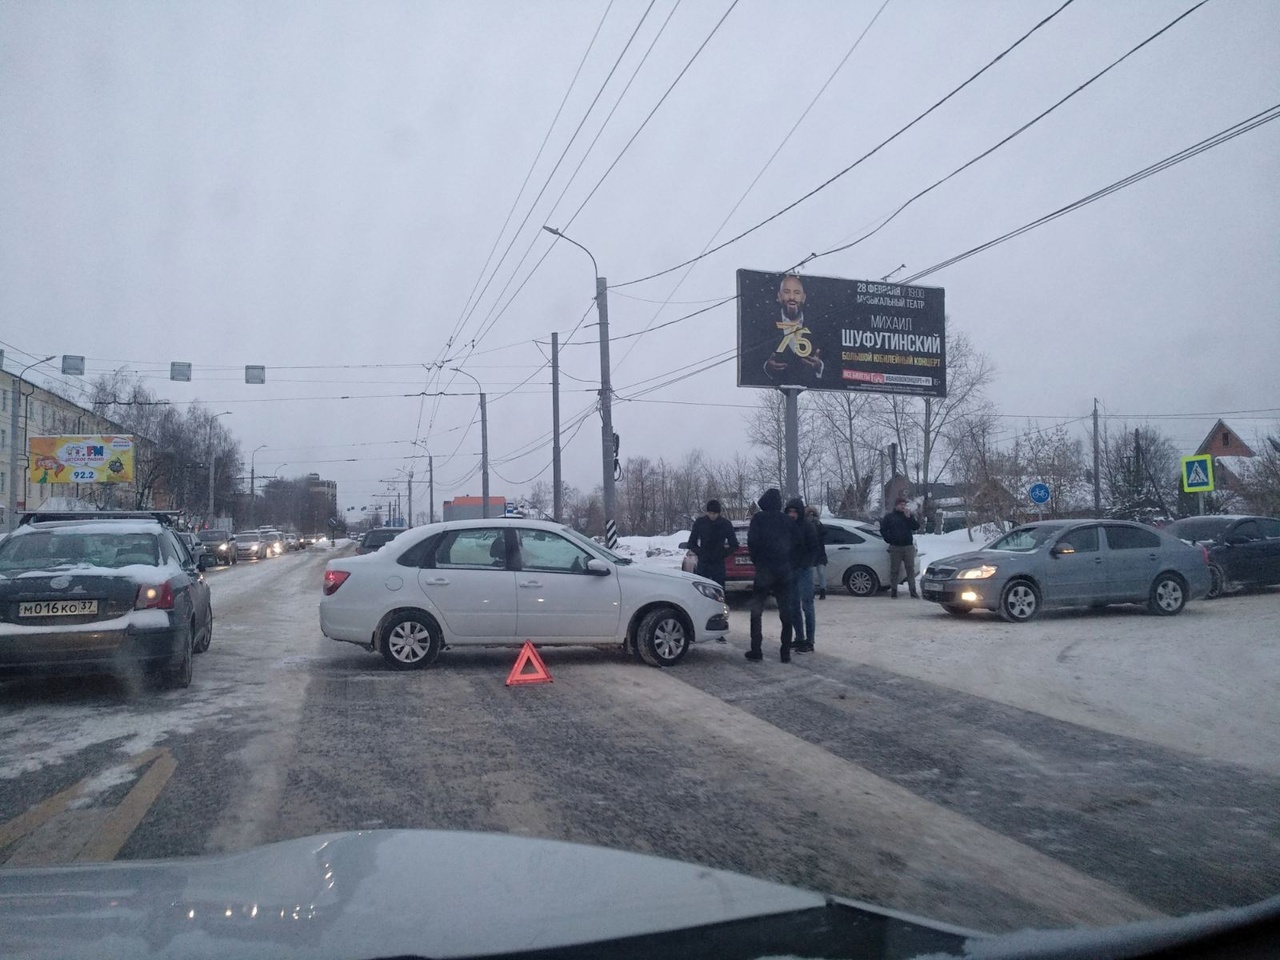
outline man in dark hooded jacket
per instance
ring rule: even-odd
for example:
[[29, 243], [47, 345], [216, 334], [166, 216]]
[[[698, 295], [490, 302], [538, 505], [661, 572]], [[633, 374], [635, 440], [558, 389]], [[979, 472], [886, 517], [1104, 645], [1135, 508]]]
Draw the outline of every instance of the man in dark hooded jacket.
[[791, 611], [791, 587], [793, 559], [803, 548], [800, 530], [795, 522], [782, 513], [782, 495], [776, 488], [770, 488], [758, 499], [760, 510], [752, 517], [747, 536], [748, 551], [755, 568], [755, 576], [750, 607], [750, 649], [745, 655], [749, 661], [762, 661], [762, 617], [767, 598], [772, 594], [777, 602], [781, 624], [781, 661], [790, 662], [793, 631]]

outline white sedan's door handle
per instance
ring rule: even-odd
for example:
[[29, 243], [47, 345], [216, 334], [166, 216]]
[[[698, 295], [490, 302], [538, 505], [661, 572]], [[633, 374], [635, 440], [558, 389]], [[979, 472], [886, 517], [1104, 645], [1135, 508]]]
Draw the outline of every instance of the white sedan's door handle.
[[531, 580], [529, 581], [523, 581], [518, 584], [522, 588], [539, 588], [542, 586], [541, 581]]
[[451, 582], [445, 578], [434, 578], [425, 580], [423, 584], [430, 585], [447, 585]]

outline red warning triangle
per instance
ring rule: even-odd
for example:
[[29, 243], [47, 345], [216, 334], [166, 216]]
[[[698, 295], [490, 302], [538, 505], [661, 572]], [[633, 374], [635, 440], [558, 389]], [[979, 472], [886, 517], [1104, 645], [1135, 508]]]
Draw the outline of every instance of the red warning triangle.
[[[534, 646], [531, 641], [526, 640], [506, 681], [507, 686], [535, 683], [553, 682], [552, 678]], [[522, 673], [529, 664], [533, 667], [533, 673]]]

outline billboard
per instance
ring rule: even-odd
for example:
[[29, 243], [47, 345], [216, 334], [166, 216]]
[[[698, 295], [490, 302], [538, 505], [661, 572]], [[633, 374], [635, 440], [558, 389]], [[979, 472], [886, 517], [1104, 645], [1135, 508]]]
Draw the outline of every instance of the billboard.
[[750, 387], [799, 387], [812, 390], [877, 392], [946, 397], [946, 350], [943, 288], [741, 270], [737, 272], [738, 298], [738, 385]]
[[34, 484], [71, 483], [128, 483], [134, 481], [134, 440], [132, 436], [109, 435], [77, 436], [34, 436], [29, 438], [28, 445], [29, 462], [28, 473], [29, 482]]

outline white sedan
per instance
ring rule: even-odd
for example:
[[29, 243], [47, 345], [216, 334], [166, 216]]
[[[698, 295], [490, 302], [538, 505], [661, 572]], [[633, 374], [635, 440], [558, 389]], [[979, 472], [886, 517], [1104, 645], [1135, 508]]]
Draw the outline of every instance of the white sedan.
[[622, 644], [651, 666], [668, 666], [681, 660], [695, 640], [719, 639], [728, 632], [728, 613], [719, 584], [685, 572], [632, 564], [567, 526], [532, 520], [490, 519], [439, 523], [407, 530], [375, 553], [330, 560], [325, 567], [319, 614], [324, 636], [379, 651], [393, 669], [413, 669], [428, 666], [447, 647], [536, 644], [573, 645]]
[[[822, 523], [824, 530], [824, 542], [828, 558], [827, 575], [829, 585], [843, 584], [850, 594], [861, 597], [871, 596], [889, 586], [889, 561], [888, 546], [873, 527], [863, 522], [824, 517]], [[925, 554], [917, 548], [916, 569], [918, 575], [923, 569], [922, 558]], [[905, 573], [899, 570], [899, 584], [905, 582]]]

